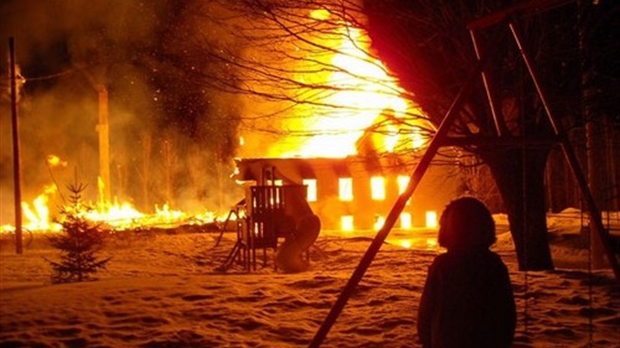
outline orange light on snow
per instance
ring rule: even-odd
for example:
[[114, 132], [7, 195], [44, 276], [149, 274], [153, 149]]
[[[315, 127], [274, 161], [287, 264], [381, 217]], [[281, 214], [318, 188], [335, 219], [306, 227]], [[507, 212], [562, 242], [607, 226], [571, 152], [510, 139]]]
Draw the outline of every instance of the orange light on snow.
[[[398, 240], [398, 245], [399, 245], [404, 248], [409, 249], [413, 247], [413, 241], [415, 240], [409, 239], [400, 239], [402, 240]], [[437, 249], [438, 245], [436, 239], [432, 238], [427, 238], [426, 241], [426, 249]]]
[[426, 241], [427, 246], [429, 249], [433, 249], [438, 247], [438, 244], [437, 239], [433, 238], [428, 238]]

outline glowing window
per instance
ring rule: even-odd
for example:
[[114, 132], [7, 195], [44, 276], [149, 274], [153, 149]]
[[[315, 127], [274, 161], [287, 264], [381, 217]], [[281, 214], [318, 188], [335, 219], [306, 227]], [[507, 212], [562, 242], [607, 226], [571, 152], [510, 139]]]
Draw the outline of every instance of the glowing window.
[[370, 181], [371, 187], [371, 198], [374, 200], [384, 200], [385, 198], [385, 178], [383, 177], [378, 177], [374, 176], [376, 177], [371, 177]]
[[283, 180], [279, 179], [277, 179], [273, 181], [273, 185], [278, 186], [282, 186], [283, 184]]
[[408, 176], [398, 176], [397, 179], [398, 186], [399, 190], [399, 194], [401, 194], [405, 191], [406, 187], [407, 186], [410, 179], [410, 177]]
[[353, 216], [351, 215], [343, 215], [345, 216], [341, 216], [341, 230], [344, 231], [353, 231], [354, 229]]
[[303, 179], [303, 184], [307, 186], [307, 201], [310, 202], [316, 202], [317, 200], [317, 180], [315, 179]]
[[436, 228], [438, 225], [437, 219], [437, 215], [436, 211], [427, 211], [426, 214], [426, 227], [429, 228]]
[[[405, 190], [409, 182], [410, 178], [409, 176], [398, 176], [397, 179], [399, 194], [402, 194]], [[410, 201], [409, 199], [406, 204], [409, 205]]]
[[400, 225], [402, 229], [411, 229], [412, 227], [412, 217], [410, 213], [405, 212], [400, 215]]
[[374, 229], [378, 231], [379, 230], [382, 228], [385, 222], [385, 218], [382, 216], [379, 215], [375, 217]]
[[339, 197], [341, 201], [352, 201], [353, 199], [353, 195], [352, 178], [339, 178]]

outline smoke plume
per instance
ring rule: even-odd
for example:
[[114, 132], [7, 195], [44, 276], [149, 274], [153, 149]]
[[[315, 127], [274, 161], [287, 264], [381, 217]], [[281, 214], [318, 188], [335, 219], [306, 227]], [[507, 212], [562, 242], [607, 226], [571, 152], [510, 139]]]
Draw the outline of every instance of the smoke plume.
[[[171, 203], [172, 208], [189, 211], [224, 210], [240, 198], [233, 181], [221, 179], [230, 175], [234, 143], [230, 140], [236, 133], [238, 115], [230, 96], [211, 90], [201, 83], [213, 67], [200, 56], [200, 50], [212, 40], [210, 31], [197, 32], [197, 26], [206, 26], [191, 11], [199, 2], [117, 0], [73, 1], [61, 0], [8, 0], [0, 5], [0, 36], [7, 53], [9, 36], [15, 39], [16, 57], [25, 81], [18, 106], [20, 135], [23, 201], [30, 201], [43, 192], [45, 186], [56, 185], [61, 192], [74, 180], [89, 185], [84, 197], [94, 202], [98, 199], [100, 90], [105, 89], [108, 97], [111, 198], [132, 202], [140, 209], [147, 212], [157, 204]], [[0, 173], [1, 205], [0, 224], [13, 223], [13, 171], [10, 100], [7, 95], [8, 65], [1, 61], [2, 72]], [[50, 155], [58, 156], [66, 166], [51, 166], [47, 160]], [[56, 195], [54, 205], [62, 204], [61, 196]], [[49, 204], [53, 214], [59, 207]]]

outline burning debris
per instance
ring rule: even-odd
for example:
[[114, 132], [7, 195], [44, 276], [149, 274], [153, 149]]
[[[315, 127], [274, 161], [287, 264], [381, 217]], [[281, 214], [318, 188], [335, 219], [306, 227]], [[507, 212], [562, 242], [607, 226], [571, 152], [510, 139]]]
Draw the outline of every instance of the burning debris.
[[[85, 205], [93, 208], [82, 210], [79, 215], [90, 222], [100, 224], [102, 229], [117, 232], [129, 230], [154, 231], [160, 231], [170, 233], [195, 232], [206, 232], [219, 231], [223, 226], [224, 218], [216, 213], [207, 211], [200, 214], [190, 214], [177, 210], [172, 210], [168, 204], [154, 207], [155, 212], [150, 214], [141, 212], [128, 202], [120, 202], [116, 200], [112, 202], [104, 202], [100, 200], [96, 203], [90, 202]], [[57, 199], [60, 194], [55, 185], [50, 185], [44, 188], [44, 192], [39, 195], [31, 202], [22, 202], [22, 210], [26, 219], [23, 225], [24, 230], [34, 233], [40, 233], [59, 232], [62, 228], [62, 224], [56, 221], [50, 211], [49, 202]], [[15, 232], [15, 227], [11, 225], [0, 226], [0, 234]]]

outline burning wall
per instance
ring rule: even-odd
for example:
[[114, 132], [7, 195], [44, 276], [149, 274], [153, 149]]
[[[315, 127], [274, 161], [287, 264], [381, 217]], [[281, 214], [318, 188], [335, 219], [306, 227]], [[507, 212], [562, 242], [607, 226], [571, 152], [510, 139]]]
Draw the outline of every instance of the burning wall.
[[[308, 16], [319, 20], [319, 25], [332, 35], [319, 35], [315, 32], [302, 32], [299, 36], [314, 44], [310, 48], [303, 46], [304, 40], [299, 40], [293, 54], [287, 50], [283, 56], [297, 55], [290, 63], [290, 71], [306, 72], [285, 80], [298, 82], [279, 87], [292, 92], [296, 98], [288, 97], [297, 103], [287, 109], [284, 121], [272, 123], [280, 128], [270, 133], [279, 137], [257, 139], [265, 134], [240, 132], [246, 144], [241, 146], [237, 163], [237, 179], [247, 184], [302, 184], [308, 187], [308, 200], [313, 210], [320, 218], [324, 229], [346, 230], [361, 229], [372, 230], [380, 227], [396, 199], [406, 186], [415, 163], [416, 154], [434, 130], [425, 116], [379, 60], [370, 54], [370, 42], [365, 32], [339, 17], [331, 18], [327, 11], [314, 11]], [[455, 167], [433, 167], [428, 172], [397, 223], [401, 227], [426, 226], [426, 211], [441, 211], [448, 201], [456, 196], [461, 185]], [[315, 47], [325, 47], [319, 53]]]
[[[338, 230], [371, 230], [380, 228], [384, 220], [398, 196], [404, 189], [408, 182], [414, 163], [396, 166], [385, 166], [368, 170], [366, 159], [359, 156], [349, 156], [345, 158], [251, 158], [238, 159], [236, 179], [247, 184], [259, 183], [280, 185], [285, 184], [302, 184], [308, 187], [307, 199], [312, 209], [320, 218], [323, 229]], [[433, 223], [432, 217], [427, 221], [427, 212], [440, 212], [450, 200], [457, 196], [461, 187], [455, 167], [437, 166], [429, 169], [415, 193], [401, 215], [395, 228], [408, 229], [426, 226]]]

